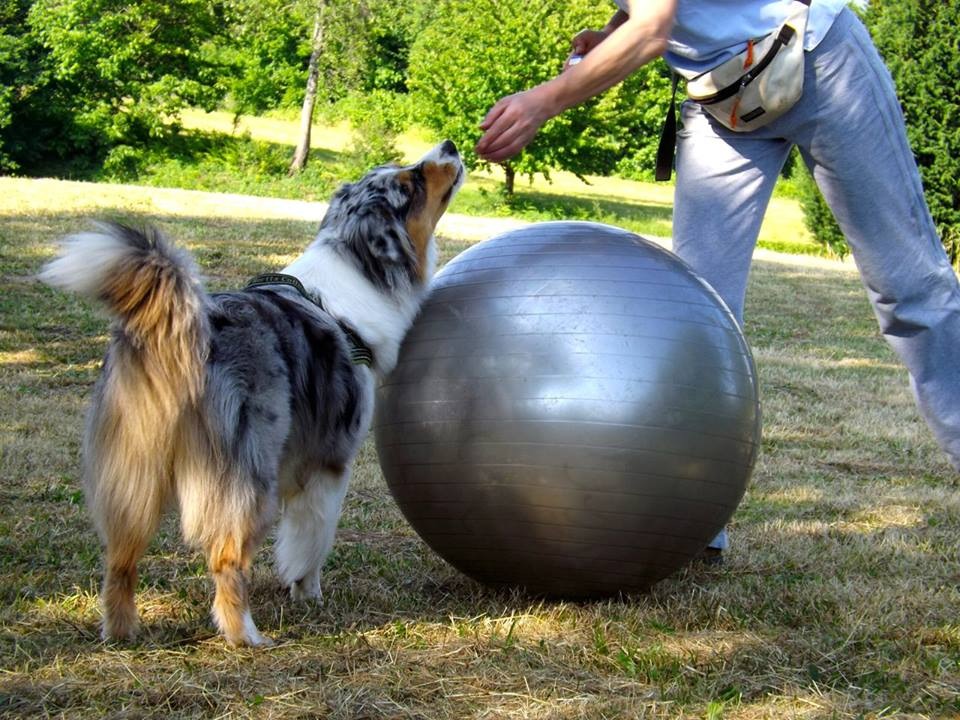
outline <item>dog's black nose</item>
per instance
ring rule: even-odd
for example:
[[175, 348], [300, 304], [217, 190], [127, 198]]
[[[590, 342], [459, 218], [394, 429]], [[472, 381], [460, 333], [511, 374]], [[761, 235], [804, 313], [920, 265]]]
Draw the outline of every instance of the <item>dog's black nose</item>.
[[458, 151], [456, 146], [451, 140], [447, 139], [442, 144], [440, 149], [441, 151], [441, 155], [458, 155]]

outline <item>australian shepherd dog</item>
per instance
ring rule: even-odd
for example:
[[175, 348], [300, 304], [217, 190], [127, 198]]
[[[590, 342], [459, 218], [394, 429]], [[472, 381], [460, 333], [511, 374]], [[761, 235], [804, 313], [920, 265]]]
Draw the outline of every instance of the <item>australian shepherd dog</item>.
[[321, 567], [331, 549], [352, 463], [371, 421], [375, 378], [393, 368], [401, 341], [418, 312], [436, 264], [434, 228], [464, 179], [464, 169], [455, 145], [446, 140], [412, 166], [383, 166], [335, 192], [314, 242], [282, 272], [258, 277], [242, 291], [206, 294], [191, 258], [155, 231], [110, 224], [65, 239], [59, 255], [40, 272], [44, 282], [100, 299], [114, 318], [112, 337], [93, 396], [84, 439], [84, 480], [87, 503], [104, 544], [103, 638], [131, 638], [139, 626], [134, 598], [138, 564], [167, 506], [178, 504], [184, 539], [204, 552], [215, 586], [212, 616], [228, 644], [257, 646], [270, 643], [253, 624], [247, 586], [254, 554], [274, 519], [279, 518], [275, 547], [277, 572], [294, 599], [321, 598]]

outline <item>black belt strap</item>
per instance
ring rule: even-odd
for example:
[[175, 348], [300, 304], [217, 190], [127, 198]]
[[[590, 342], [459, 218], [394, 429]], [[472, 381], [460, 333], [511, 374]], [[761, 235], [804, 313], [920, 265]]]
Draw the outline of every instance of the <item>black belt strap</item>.
[[672, 78], [672, 90], [670, 106], [661, 134], [657, 152], [655, 176], [656, 181], [669, 181], [672, 174], [676, 144], [677, 123], [676, 114], [676, 97], [679, 75], [675, 72], [671, 72]]

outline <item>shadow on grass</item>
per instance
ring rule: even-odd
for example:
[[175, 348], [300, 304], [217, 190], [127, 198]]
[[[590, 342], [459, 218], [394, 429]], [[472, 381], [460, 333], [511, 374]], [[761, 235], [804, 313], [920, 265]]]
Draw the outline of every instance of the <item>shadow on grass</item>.
[[[228, 164], [242, 169], [243, 163], [238, 160], [258, 157], [278, 175], [285, 175], [291, 161], [294, 148], [287, 144], [253, 139], [246, 134], [234, 135], [211, 131], [183, 130], [163, 142], [150, 147], [151, 154], [184, 162], [196, 162], [206, 158], [221, 158]], [[313, 147], [310, 152], [310, 161], [324, 163], [335, 163], [343, 160], [346, 154], [326, 148]]]
[[[392, 707], [429, 708], [441, 698], [416, 693], [424, 677], [456, 689], [467, 671], [472, 699], [460, 710], [494, 707], [500, 690], [515, 690], [506, 676], [519, 676], [527, 694], [539, 690], [542, 673], [554, 684], [575, 683], [579, 699], [605, 694], [609, 682], [674, 704], [705, 702], [733, 686], [738, 704], [763, 703], [807, 687], [827, 704], [855, 701], [939, 713], [960, 710], [956, 697], [918, 697], [912, 643], [892, 643], [884, 613], [871, 603], [860, 609], [848, 606], [853, 599], [890, 591], [892, 584], [905, 579], [903, 568], [927, 568], [941, 559], [920, 544], [908, 549], [885, 541], [893, 534], [918, 534], [922, 528], [893, 526], [873, 533], [835, 530], [814, 544], [832, 557], [855, 544], [878, 548], [870, 561], [825, 567], [817, 555], [785, 559], [774, 565], [736, 561], [721, 570], [683, 569], [645, 594], [575, 603], [533, 600], [522, 594], [488, 591], [448, 569], [415, 540], [396, 535], [362, 543], [342, 539], [325, 572], [325, 605], [293, 603], [271, 577], [262, 552], [252, 591], [253, 614], [262, 630], [280, 643], [273, 650], [232, 650], [213, 634], [205, 609], [212, 597], [207, 582], [187, 582], [166, 567], [169, 607], [145, 622], [141, 639], [131, 644], [101, 644], [91, 619], [21, 617], [0, 642], [1, 655], [29, 659], [31, 675], [12, 670], [0, 686], [0, 712], [15, 716], [123, 707], [133, 713], [162, 705], [167, 712], [245, 710], [271, 692], [265, 707], [283, 708], [275, 699], [310, 703], [316, 713], [336, 707], [336, 692], [343, 691], [359, 704], [372, 693]], [[925, 614], [904, 621], [895, 631], [913, 638], [950, 619], [943, 611], [943, 586], [924, 587], [911, 578], [911, 602], [931, 602]], [[938, 661], [949, 674], [950, 646], [927, 641], [921, 660]], [[790, 548], [795, 538], [790, 530], [769, 530], [765, 541]], [[164, 599], [148, 586], [137, 597], [155, 608]], [[424, 714], [362, 715], [373, 717], [428, 717]], [[384, 552], [397, 572], [383, 572]], [[396, 566], [398, 553], [410, 562]]]
[[669, 223], [672, 219], [672, 207], [653, 203], [642, 203], [619, 200], [572, 196], [559, 196], [533, 191], [521, 191], [510, 205], [521, 212], [529, 210], [544, 214], [552, 219], [593, 220], [600, 218], [622, 218], [635, 222], [656, 222]]

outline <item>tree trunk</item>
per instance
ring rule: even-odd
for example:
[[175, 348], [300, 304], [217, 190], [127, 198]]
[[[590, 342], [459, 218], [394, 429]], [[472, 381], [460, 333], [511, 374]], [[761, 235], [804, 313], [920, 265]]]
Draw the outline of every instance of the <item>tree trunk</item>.
[[507, 162], [503, 164], [505, 175], [505, 187], [507, 196], [512, 197], [514, 193], [515, 171], [510, 163]]
[[319, 75], [319, 60], [322, 49], [323, 36], [322, 3], [316, 13], [312, 39], [305, 96], [301, 113], [300, 133], [298, 143], [289, 170], [289, 175], [293, 176], [303, 171], [307, 163], [310, 149], [312, 120], [316, 100]]

